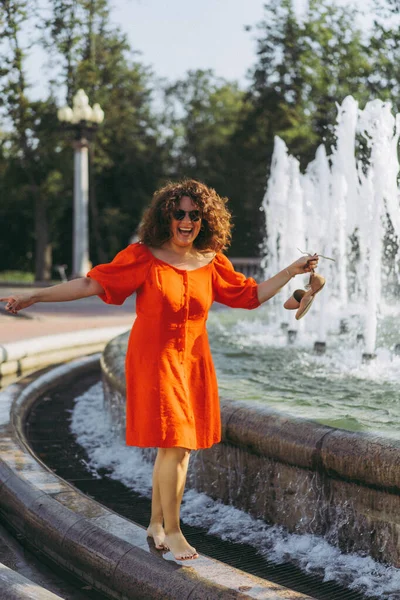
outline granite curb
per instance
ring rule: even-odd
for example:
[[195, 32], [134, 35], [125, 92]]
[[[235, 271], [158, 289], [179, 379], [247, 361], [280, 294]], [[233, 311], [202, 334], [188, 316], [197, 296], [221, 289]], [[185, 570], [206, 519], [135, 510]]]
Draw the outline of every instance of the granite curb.
[[[353, 432], [321, 424], [314, 420], [298, 417], [275, 410], [265, 404], [227, 398], [220, 398], [222, 430], [222, 442], [245, 449], [252, 454], [288, 465], [321, 473], [366, 486], [400, 495], [400, 440], [376, 435], [370, 432]], [[101, 362], [103, 379], [121, 396], [124, 407], [126, 390], [124, 372], [125, 357], [128, 343], [128, 334], [124, 333], [109, 342], [102, 353]]]
[[25, 418], [33, 404], [42, 393], [81, 374], [99, 369], [99, 355], [79, 359], [40, 375], [30, 375], [0, 392], [0, 514], [14, 532], [25, 539], [27, 543], [95, 589], [112, 598], [120, 600], [136, 599], [181, 600], [224, 600], [254, 598], [265, 600], [305, 600], [311, 597], [287, 589], [204, 556], [194, 561], [187, 561], [184, 565], [174, 560], [170, 552], [163, 557], [152, 546], [146, 535], [145, 529], [111, 511], [83, 494], [49, 470], [31, 451], [24, 435]]
[[[267, 523], [285, 527], [291, 533], [322, 536], [343, 551], [367, 554], [374, 559], [398, 568], [400, 564], [400, 441], [364, 432], [351, 432], [274, 410], [265, 404], [220, 397], [222, 433], [221, 442], [193, 456], [186, 485]], [[110, 413], [116, 434], [124, 431], [126, 398], [123, 371], [128, 338], [124, 334], [108, 342], [102, 354], [101, 363], [105, 402]]]
[[98, 352], [103, 349], [106, 342], [117, 335], [127, 331], [128, 326], [109, 327], [85, 329], [68, 333], [43, 336], [21, 341], [0, 344], [0, 377], [15, 374], [21, 374], [25, 371], [68, 360], [91, 353]]
[[393, 493], [400, 494], [400, 440], [387, 438], [368, 432], [353, 432], [320, 424], [318, 422], [277, 412], [265, 406], [252, 406], [245, 402], [233, 400], [221, 400], [221, 411], [223, 419], [223, 437], [226, 442], [249, 449], [253, 453], [293, 466], [326, 473], [326, 475]]
[[7, 600], [63, 600], [61, 597], [47, 590], [23, 576], [9, 568], [0, 562], [0, 581], [1, 589], [7, 591]]

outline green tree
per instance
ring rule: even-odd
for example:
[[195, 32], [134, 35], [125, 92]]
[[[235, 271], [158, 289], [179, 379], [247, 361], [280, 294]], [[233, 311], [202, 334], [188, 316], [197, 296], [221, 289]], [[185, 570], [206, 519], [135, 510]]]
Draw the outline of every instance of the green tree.
[[[66, 89], [66, 101], [70, 103], [74, 93], [81, 87], [87, 92], [91, 103], [99, 102], [106, 114], [104, 125], [99, 130], [91, 151], [91, 195], [90, 199], [92, 236], [91, 255], [95, 262], [107, 260], [119, 250], [122, 244], [127, 243], [139, 223], [143, 209], [162, 177], [165, 151], [160, 139], [160, 123], [152, 107], [154, 80], [152, 73], [137, 61], [125, 35], [111, 23], [108, 0], [52, 0], [53, 12], [46, 25], [43, 42], [58, 68], [53, 76], [53, 85]], [[70, 245], [69, 233], [64, 231], [66, 245]]]
[[257, 62], [249, 72], [250, 84], [248, 99], [252, 109], [241, 118], [232, 141], [231, 164], [230, 169], [233, 174], [242, 173], [243, 177], [232, 179], [233, 194], [239, 193], [243, 207], [242, 223], [246, 223], [247, 229], [255, 228], [255, 234], [242, 238], [241, 252], [253, 254], [264, 232], [264, 227], [259, 210], [268, 175], [267, 168], [271, 160], [275, 135], [282, 137], [288, 145], [291, 153], [299, 158], [303, 166], [313, 159], [317, 146], [325, 139], [328, 146], [333, 142], [332, 132], [336, 116], [336, 102], [341, 102], [347, 94], [352, 94], [362, 103], [369, 98], [368, 79], [372, 70], [368, 47], [359, 31], [354, 25], [356, 12], [348, 7], [339, 7], [328, 0], [310, 0], [308, 12], [302, 21], [296, 18], [291, 0], [272, 0], [265, 7], [265, 17], [255, 28], [257, 39]]
[[171, 175], [175, 177], [190, 176], [206, 181], [212, 185], [225, 187], [225, 157], [229, 141], [235, 130], [240, 114], [247, 110], [244, 91], [240, 90], [238, 84], [229, 82], [215, 75], [212, 70], [197, 70], [188, 72], [186, 78], [178, 81], [166, 88], [166, 118], [164, 123], [170, 133], [169, 137], [172, 158]]
[[246, 93], [240, 89], [236, 82], [230, 82], [215, 75], [212, 70], [197, 70], [188, 72], [185, 79], [179, 80], [166, 88], [165, 112], [164, 126], [166, 131], [166, 143], [169, 149], [169, 165], [168, 172], [171, 178], [192, 177], [203, 181], [217, 190], [219, 194], [230, 197], [229, 207], [232, 212], [236, 228], [232, 252], [243, 251], [243, 245], [238, 242], [252, 234], [243, 227], [242, 219], [245, 209], [241, 195], [235, 187], [243, 176], [241, 165], [237, 165], [239, 172], [232, 172], [232, 155], [237, 151], [234, 141], [238, 125], [252, 109], [246, 97]]
[[351, 94], [362, 103], [369, 99], [368, 80], [372, 72], [372, 68], [368, 46], [360, 30], [354, 25], [357, 21], [357, 12], [354, 8], [339, 7], [328, 0], [310, 0], [308, 12], [304, 20], [298, 21], [293, 11], [292, 0], [275, 0], [266, 7], [265, 19], [256, 27], [259, 34], [257, 42], [258, 61], [251, 73], [251, 92], [256, 112], [264, 111], [274, 113], [273, 133], [282, 136], [295, 154], [299, 155], [304, 164], [310, 160], [322, 139], [327, 138], [328, 144], [332, 141], [331, 133], [336, 117], [336, 104]]
[[36, 279], [49, 279], [52, 273], [52, 260], [71, 265], [73, 165], [70, 133], [61, 134], [55, 98], [63, 89], [66, 102], [70, 104], [76, 91], [82, 86], [89, 95], [91, 103], [100, 102], [106, 113], [106, 120], [91, 148], [91, 256], [95, 262], [108, 260], [128, 241], [138, 224], [144, 206], [163, 177], [166, 150], [160, 136], [160, 122], [152, 107], [154, 80], [152, 73], [137, 61], [124, 35], [111, 24], [107, 0], [50, 0], [51, 12], [40, 31], [40, 41], [49, 58], [48, 98], [34, 102], [30, 100], [25, 71], [25, 60], [31, 48], [20, 48], [21, 29], [29, 25], [31, 30], [39, 21], [34, 0], [3, 0], [0, 15], [0, 49], [4, 58], [0, 71], [0, 108], [6, 128], [0, 135], [0, 190], [2, 198], [0, 228], [0, 269], [17, 268], [28, 269], [35, 263]]
[[400, 111], [400, 4], [399, 0], [377, 0], [374, 6], [374, 20], [372, 29], [372, 33], [369, 40], [369, 47], [372, 59], [373, 70], [373, 74], [369, 79], [369, 86], [371, 97], [378, 97], [383, 100], [388, 100], [392, 102], [396, 111]]
[[[1, 183], [5, 198], [1, 208], [3, 215], [1, 222], [2, 232], [0, 243], [5, 251], [0, 253], [4, 258], [0, 268], [13, 267], [9, 264], [4, 264], [5, 260], [12, 261], [16, 246], [20, 251], [24, 241], [24, 251], [19, 255], [17, 262], [26, 266], [25, 261], [34, 255], [34, 264], [36, 279], [50, 279], [52, 266], [52, 247], [50, 237], [48, 215], [48, 206], [56, 192], [56, 168], [57, 158], [54, 154], [54, 137], [51, 132], [52, 121], [50, 117], [56, 106], [51, 98], [45, 102], [31, 102], [28, 97], [29, 87], [27, 83], [24, 63], [26, 51], [21, 44], [21, 32], [35, 9], [35, 5], [29, 0], [3, 0], [0, 39], [1, 48], [4, 59], [0, 75], [0, 96], [2, 100], [0, 108], [7, 130], [3, 133], [2, 144], [3, 177]], [[13, 235], [17, 229], [19, 234]]]

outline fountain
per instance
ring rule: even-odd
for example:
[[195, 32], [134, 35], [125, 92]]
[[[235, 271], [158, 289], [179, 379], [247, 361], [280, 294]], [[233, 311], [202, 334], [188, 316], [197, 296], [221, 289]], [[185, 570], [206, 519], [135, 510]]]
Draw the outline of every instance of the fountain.
[[[328, 328], [334, 313], [341, 315], [342, 333], [354, 314], [362, 315], [361, 330], [357, 333], [364, 338], [364, 359], [369, 360], [375, 356], [378, 317], [382, 313], [384, 300], [390, 303], [394, 298], [393, 289], [398, 293], [400, 256], [397, 241], [400, 237], [400, 226], [397, 147], [400, 130], [400, 115], [393, 117], [390, 104], [375, 100], [367, 104], [364, 110], [359, 110], [357, 102], [348, 96], [338, 108], [338, 117], [335, 131], [337, 142], [329, 158], [323, 145], [318, 148], [315, 159], [307, 168], [305, 174], [300, 173], [299, 162], [289, 155], [285, 143], [276, 137], [270, 177], [262, 206], [265, 213], [267, 230], [263, 265], [267, 277], [287, 266], [294, 256], [297, 248], [335, 257], [335, 263], [329, 263], [321, 259], [319, 269], [328, 280], [324, 292], [318, 299], [319, 312], [308, 324], [308, 330], [313, 329], [319, 351], [326, 342]], [[283, 313], [282, 308], [276, 307], [276, 318], [286, 323], [291, 316]], [[357, 161], [356, 156], [362, 151], [365, 155]], [[384, 264], [384, 256], [391, 258]]]

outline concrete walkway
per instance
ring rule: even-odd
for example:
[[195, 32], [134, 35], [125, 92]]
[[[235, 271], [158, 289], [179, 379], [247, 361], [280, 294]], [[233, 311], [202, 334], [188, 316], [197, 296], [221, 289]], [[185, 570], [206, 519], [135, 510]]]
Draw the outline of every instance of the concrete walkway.
[[[122, 306], [107, 305], [97, 297], [91, 297], [71, 302], [49, 303], [39, 303], [23, 310], [15, 316], [6, 312], [4, 303], [0, 303], [0, 344], [9, 343], [42, 336], [90, 329], [125, 325], [128, 327], [132, 324], [135, 312], [133, 298], [129, 298]], [[22, 294], [32, 290], [32, 288], [13, 288], [0, 286], [0, 298], [13, 293]]]

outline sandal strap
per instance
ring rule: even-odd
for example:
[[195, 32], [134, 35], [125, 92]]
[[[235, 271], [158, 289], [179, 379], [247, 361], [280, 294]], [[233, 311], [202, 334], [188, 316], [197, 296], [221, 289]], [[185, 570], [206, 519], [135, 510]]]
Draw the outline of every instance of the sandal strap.
[[[325, 256], [317, 253], [318, 257], [327, 259], [332, 261], [335, 262], [335, 259], [330, 257]], [[304, 254], [311, 257], [314, 255], [310, 253], [305, 251], [301, 251], [298, 247], [297, 250], [302, 254]]]

